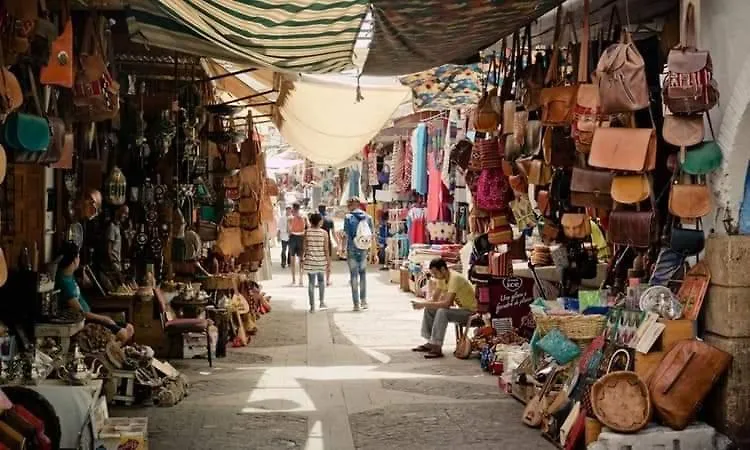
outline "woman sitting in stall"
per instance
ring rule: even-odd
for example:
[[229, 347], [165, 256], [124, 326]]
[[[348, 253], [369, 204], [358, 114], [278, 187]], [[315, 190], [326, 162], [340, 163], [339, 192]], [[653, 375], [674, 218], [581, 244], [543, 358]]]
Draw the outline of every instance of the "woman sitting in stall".
[[88, 304], [82, 295], [74, 274], [79, 267], [80, 259], [78, 246], [73, 242], [68, 241], [63, 244], [58, 264], [57, 274], [55, 280], [56, 288], [60, 290], [59, 299], [61, 309], [71, 309], [81, 311], [85, 318], [86, 324], [98, 324], [110, 330], [122, 344], [129, 342], [132, 338], [134, 334], [134, 329], [132, 325], [127, 323], [125, 327], [119, 326], [114, 320], [106, 316], [92, 313]]

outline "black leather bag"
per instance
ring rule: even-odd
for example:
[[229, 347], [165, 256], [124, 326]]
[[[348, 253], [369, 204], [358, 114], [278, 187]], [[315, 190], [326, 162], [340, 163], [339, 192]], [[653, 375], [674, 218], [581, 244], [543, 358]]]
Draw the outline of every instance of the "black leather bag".
[[685, 256], [693, 256], [699, 254], [705, 247], [705, 234], [700, 225], [700, 220], [697, 229], [683, 228], [681, 225], [677, 224], [673, 226], [669, 243], [672, 250]]

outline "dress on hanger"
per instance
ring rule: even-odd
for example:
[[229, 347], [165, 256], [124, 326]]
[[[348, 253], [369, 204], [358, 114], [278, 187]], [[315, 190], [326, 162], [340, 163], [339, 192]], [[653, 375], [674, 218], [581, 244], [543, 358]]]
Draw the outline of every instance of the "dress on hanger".
[[416, 128], [412, 137], [413, 156], [412, 175], [412, 185], [414, 191], [421, 195], [426, 195], [428, 190], [427, 181], [427, 154], [428, 138], [427, 125], [421, 122]]
[[428, 183], [429, 185], [427, 197], [427, 205], [426, 220], [429, 222], [435, 222], [444, 220], [441, 213], [443, 209], [444, 196], [443, 185], [440, 171], [437, 166], [432, 155], [428, 156], [429, 174], [429, 178]]
[[425, 218], [425, 209], [414, 207], [409, 212], [407, 219], [408, 232], [410, 245], [427, 243], [427, 234]]

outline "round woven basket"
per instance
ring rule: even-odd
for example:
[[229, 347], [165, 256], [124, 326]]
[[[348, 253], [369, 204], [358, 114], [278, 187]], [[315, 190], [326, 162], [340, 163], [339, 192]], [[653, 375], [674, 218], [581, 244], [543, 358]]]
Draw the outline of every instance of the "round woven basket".
[[537, 330], [541, 336], [545, 335], [554, 328], [558, 328], [562, 332], [570, 339], [575, 341], [592, 340], [603, 333], [607, 321], [606, 316], [600, 315], [584, 315], [580, 314], [574, 315], [550, 315], [534, 314]]
[[607, 374], [594, 383], [591, 388], [591, 403], [594, 414], [603, 425], [617, 432], [624, 433], [635, 433], [646, 427], [652, 417], [652, 406], [648, 389], [646, 385], [635, 372], [627, 371], [618, 371]]

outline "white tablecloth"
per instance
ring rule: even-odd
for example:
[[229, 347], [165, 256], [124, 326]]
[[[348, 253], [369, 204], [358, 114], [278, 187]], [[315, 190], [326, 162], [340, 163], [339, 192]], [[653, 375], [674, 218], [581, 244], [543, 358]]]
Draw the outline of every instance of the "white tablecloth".
[[71, 386], [58, 380], [47, 380], [36, 386], [26, 386], [42, 395], [52, 404], [60, 421], [61, 429], [61, 449], [77, 449], [79, 435], [89, 417], [93, 412], [93, 406], [101, 393], [102, 381], [96, 380], [85, 386]]

